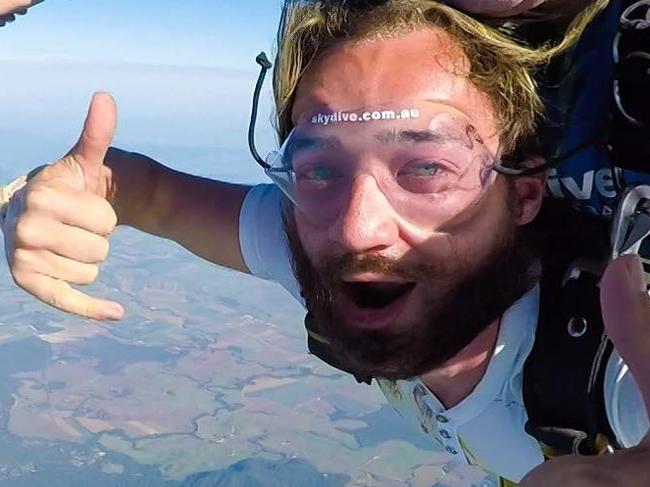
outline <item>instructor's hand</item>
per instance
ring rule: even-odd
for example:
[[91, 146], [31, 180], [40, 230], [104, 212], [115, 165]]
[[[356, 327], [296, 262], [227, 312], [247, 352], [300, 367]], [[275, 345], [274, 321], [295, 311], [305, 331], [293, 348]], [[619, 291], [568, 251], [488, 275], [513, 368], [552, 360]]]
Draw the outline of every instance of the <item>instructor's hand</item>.
[[647, 487], [650, 483], [650, 448], [647, 436], [638, 446], [618, 451], [612, 454], [605, 454], [597, 456], [589, 456], [567, 455], [549, 460], [528, 473], [518, 487], [546, 487], [550, 486], [567, 487]]
[[601, 282], [601, 301], [603, 317], [606, 330], [615, 348], [627, 365], [638, 386], [646, 405], [646, 409], [650, 410], [650, 299], [647, 294], [644, 274], [641, 262], [637, 255], [625, 255], [610, 264], [605, 273]]
[[0, 0], [0, 27], [4, 26], [6, 23], [13, 22], [17, 15], [23, 15], [27, 13], [27, 9], [35, 5], [40, 3], [45, 0]]
[[72, 288], [70, 284], [90, 284], [98, 277], [98, 263], [104, 261], [109, 251], [108, 237], [116, 226], [117, 216], [107, 198], [110, 193], [111, 172], [103, 163], [115, 130], [117, 116], [114, 100], [108, 94], [94, 94], [80, 138], [72, 150], [63, 158], [39, 172], [11, 201], [3, 228], [5, 235], [5, 247], [8, 263], [14, 280], [20, 287], [46, 303], [61, 310], [97, 320], [117, 320], [123, 316], [124, 310], [119, 304], [91, 297]]
[[[639, 257], [635, 255], [625, 255], [617, 259], [608, 266], [600, 284], [601, 294], [601, 304], [605, 328], [617, 351], [624, 360], [638, 385], [646, 404], [646, 409], [650, 409], [650, 327], [650, 299], [647, 293], [643, 269]], [[650, 433], [635, 447], [621, 450], [611, 454], [587, 457], [569, 455], [548, 461], [531, 471], [520, 483], [520, 487], [545, 487], [551, 485], [566, 487], [645, 487], [650, 485]]]

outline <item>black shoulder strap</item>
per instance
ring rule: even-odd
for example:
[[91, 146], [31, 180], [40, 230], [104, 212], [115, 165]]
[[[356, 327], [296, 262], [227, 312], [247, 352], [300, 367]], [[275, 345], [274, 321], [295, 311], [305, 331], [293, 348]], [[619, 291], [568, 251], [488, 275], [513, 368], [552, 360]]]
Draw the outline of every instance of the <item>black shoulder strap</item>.
[[599, 435], [605, 435], [615, 447], [615, 439], [606, 416], [603, 391], [604, 373], [612, 347], [605, 335], [601, 313], [598, 283], [601, 263], [606, 262], [609, 248], [609, 222], [572, 209], [565, 201], [547, 200], [536, 226], [542, 230], [538, 242], [543, 250], [543, 269], [539, 314], [535, 343], [525, 365], [523, 379], [524, 401], [529, 418], [526, 428], [529, 434], [558, 454], [574, 453], [595, 454], [600, 450]]
[[359, 383], [365, 383], [369, 385], [372, 383], [372, 377], [359, 376], [349, 367], [345, 364], [333, 353], [326, 337], [321, 334], [317, 323], [312, 314], [308, 312], [305, 318], [305, 325], [307, 332], [307, 343], [309, 352], [317, 357], [329, 365], [342, 371], [353, 375]]

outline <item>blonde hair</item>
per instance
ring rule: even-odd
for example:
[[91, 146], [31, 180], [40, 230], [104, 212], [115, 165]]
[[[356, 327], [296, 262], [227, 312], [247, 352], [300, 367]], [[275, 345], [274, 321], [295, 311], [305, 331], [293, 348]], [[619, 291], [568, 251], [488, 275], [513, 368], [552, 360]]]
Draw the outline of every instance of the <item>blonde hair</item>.
[[456, 41], [470, 61], [469, 80], [491, 100], [497, 118], [503, 155], [511, 153], [521, 139], [532, 135], [543, 109], [533, 76], [533, 71], [573, 45], [589, 22], [607, 5], [609, 0], [596, 0], [577, 17], [567, 29], [564, 37], [558, 44], [532, 48], [520, 43], [497, 30], [452, 8], [433, 0], [387, 0], [379, 5], [356, 8], [346, 5], [345, 1], [300, 1], [285, 10], [279, 34], [274, 76], [274, 93], [276, 105], [276, 127], [280, 141], [284, 141], [293, 127], [291, 116], [296, 89], [302, 77], [317, 57], [332, 44], [344, 41], [356, 41], [383, 36], [391, 36], [428, 28], [441, 28]]

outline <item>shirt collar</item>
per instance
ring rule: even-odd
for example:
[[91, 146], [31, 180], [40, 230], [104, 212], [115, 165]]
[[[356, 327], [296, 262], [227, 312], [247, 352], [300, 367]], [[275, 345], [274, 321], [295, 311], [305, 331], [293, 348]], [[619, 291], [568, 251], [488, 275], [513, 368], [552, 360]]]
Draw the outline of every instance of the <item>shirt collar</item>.
[[503, 315], [495, 349], [483, 377], [472, 393], [457, 405], [447, 410], [437, 398], [426, 387], [419, 378], [415, 378], [393, 382], [380, 379], [380, 385], [388, 401], [403, 417], [415, 414], [422, 423], [433, 415], [444, 413], [447, 418], [458, 425], [473, 419], [490, 405], [497, 397], [511, 377], [520, 372], [533, 345], [537, 322], [539, 298], [539, 285], [537, 285], [518, 300]]

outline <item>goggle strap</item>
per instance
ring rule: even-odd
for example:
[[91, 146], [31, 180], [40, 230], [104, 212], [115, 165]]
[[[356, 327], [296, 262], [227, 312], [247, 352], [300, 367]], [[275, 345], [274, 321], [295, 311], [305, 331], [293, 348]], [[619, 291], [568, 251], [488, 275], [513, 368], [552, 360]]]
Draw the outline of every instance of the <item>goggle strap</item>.
[[600, 135], [599, 137], [586, 140], [556, 157], [549, 160], [545, 163], [535, 167], [525, 168], [515, 168], [504, 166], [503, 163], [497, 164], [494, 169], [497, 172], [503, 175], [516, 177], [521, 176], [527, 176], [539, 173], [558, 166], [563, 162], [591, 146], [599, 145], [604, 141]]
[[261, 69], [254, 91], [252, 106], [252, 110], [248, 133], [248, 141], [249, 149], [253, 157], [260, 166], [266, 170], [271, 168], [259, 154], [256, 148], [255, 141], [255, 129], [258, 113], [259, 103], [262, 87], [268, 70], [272, 67], [272, 63], [268, 59], [265, 53], [261, 52], [256, 58], [256, 62], [260, 65]]

